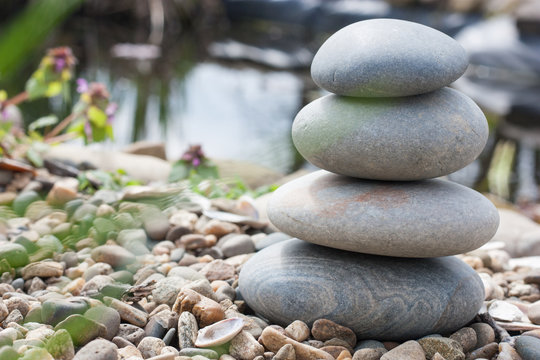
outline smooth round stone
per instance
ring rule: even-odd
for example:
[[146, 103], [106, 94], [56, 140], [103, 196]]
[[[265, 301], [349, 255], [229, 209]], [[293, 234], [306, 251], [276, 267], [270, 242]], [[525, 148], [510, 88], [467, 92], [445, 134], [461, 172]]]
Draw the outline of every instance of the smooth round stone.
[[474, 102], [464, 94], [450, 88], [444, 88], [428, 94], [401, 98], [357, 98], [328, 95], [312, 102], [303, 108], [295, 118], [292, 128], [292, 137], [295, 145], [302, 156], [315, 165], [332, 172], [360, 178], [384, 180], [416, 180], [436, 177], [449, 174], [464, 167], [473, 161], [481, 152], [487, 141], [489, 131], [486, 119], [482, 112]]
[[448, 257], [421, 259], [409, 259], [354, 253], [311, 244], [297, 239], [292, 239], [277, 244], [259, 252], [243, 265], [239, 280], [239, 286], [246, 302], [255, 312], [272, 322], [285, 326], [296, 320], [302, 320], [310, 326], [317, 319], [328, 319], [353, 330], [360, 339], [396, 340], [415, 339], [432, 333], [450, 333], [462, 327], [474, 317], [483, 303], [484, 293], [482, 282], [474, 270], [455, 257]]
[[352, 251], [379, 255], [403, 257], [436, 257], [463, 253], [476, 249], [491, 239], [497, 230], [499, 219], [497, 210], [493, 204], [479, 193], [461, 185], [448, 181], [437, 179], [409, 182], [388, 182], [356, 179], [322, 171], [318, 171], [287, 183], [274, 192], [268, 205], [268, 215], [273, 224], [284, 232], [300, 239], [321, 245]]
[[432, 91], [452, 83], [464, 73], [468, 65], [468, 57], [463, 47], [450, 37], [436, 30], [420, 24], [401, 20], [387, 19], [376, 19], [354, 23], [340, 30], [330, 37], [320, 48], [314, 58], [311, 68], [311, 75], [317, 85], [335, 94], [362, 97], [394, 97], [414, 95]]

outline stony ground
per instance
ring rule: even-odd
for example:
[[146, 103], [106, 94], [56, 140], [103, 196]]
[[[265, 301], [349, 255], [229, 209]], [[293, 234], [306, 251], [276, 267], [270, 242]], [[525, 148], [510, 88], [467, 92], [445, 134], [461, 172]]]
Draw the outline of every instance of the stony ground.
[[0, 195], [0, 359], [76, 359], [80, 360], [153, 359], [289, 360], [300, 359], [447, 359], [540, 359], [540, 325], [540, 279], [540, 270], [530, 266], [516, 266], [506, 251], [498, 249], [478, 250], [460, 257], [477, 271], [484, 282], [486, 290], [485, 308], [470, 324], [452, 334], [439, 334], [403, 343], [359, 340], [351, 330], [326, 319], [317, 320], [311, 327], [298, 320], [283, 328], [256, 317], [245, 304], [237, 288], [239, 270], [252, 253], [288, 237], [267, 225], [254, 203], [248, 199], [233, 200], [210, 200], [195, 196], [179, 188], [142, 187], [125, 191], [99, 191], [92, 195], [77, 193], [74, 179], [55, 179], [50, 190], [42, 183], [24, 181], [24, 191], [3, 191]]

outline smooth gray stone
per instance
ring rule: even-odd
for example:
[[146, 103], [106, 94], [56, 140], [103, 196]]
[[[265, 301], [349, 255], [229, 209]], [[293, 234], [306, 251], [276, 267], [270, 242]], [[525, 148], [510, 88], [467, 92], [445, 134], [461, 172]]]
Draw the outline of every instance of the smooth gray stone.
[[335, 94], [362, 97], [394, 97], [414, 95], [429, 92], [447, 85], [459, 78], [465, 71], [468, 65], [468, 57], [463, 47], [450, 37], [436, 30], [420, 24], [401, 20], [389, 19], [374, 19], [354, 23], [340, 30], [330, 37], [319, 49], [312, 62], [311, 75], [317, 85]]
[[287, 183], [274, 192], [268, 204], [268, 214], [272, 223], [282, 231], [300, 239], [321, 245], [352, 251], [379, 255], [403, 257], [433, 257], [459, 254], [476, 249], [491, 239], [497, 230], [499, 219], [498, 211], [492, 203], [478, 192], [455, 183], [438, 179], [409, 182], [389, 182], [357, 179], [334, 174], [321, 170]]
[[515, 347], [517, 351], [523, 360], [536, 360], [540, 359], [540, 339], [530, 336], [520, 336], [516, 338]]
[[292, 129], [292, 136], [295, 146], [303, 157], [314, 165], [332, 172], [360, 178], [386, 180], [416, 180], [437, 177], [452, 173], [468, 165], [479, 155], [486, 144], [489, 132], [487, 121], [482, 112], [474, 102], [464, 94], [449, 88], [444, 88], [427, 94], [401, 98], [357, 98], [329, 95], [314, 101], [303, 108], [296, 117]]
[[360, 339], [395, 340], [415, 339], [432, 333], [451, 333], [472, 320], [483, 303], [484, 293], [482, 282], [473, 269], [455, 257], [448, 257], [421, 259], [409, 259], [379, 256], [348, 252], [312, 244], [297, 239], [293, 239], [276, 244], [257, 253], [242, 267], [239, 280], [239, 287], [247, 304], [256, 312], [273, 323], [285, 326], [296, 320], [301, 320], [310, 325], [317, 319], [325, 318], [352, 329]]

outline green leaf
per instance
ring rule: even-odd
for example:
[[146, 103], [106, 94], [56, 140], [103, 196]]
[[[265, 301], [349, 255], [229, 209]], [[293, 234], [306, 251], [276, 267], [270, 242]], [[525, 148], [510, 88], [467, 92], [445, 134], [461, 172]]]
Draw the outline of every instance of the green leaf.
[[88, 117], [91, 122], [98, 127], [103, 127], [106, 125], [107, 117], [106, 113], [97, 107], [95, 106], [90, 106], [88, 110]]
[[36, 120], [29, 125], [29, 130], [34, 132], [37, 128], [38, 129], [50, 126], [57, 124], [59, 120], [57, 116], [53, 115], [49, 115], [49, 116], [42, 117]]
[[45, 96], [49, 97], [53, 97], [60, 94], [62, 91], [62, 87], [63, 89], [62, 83], [58, 81], [54, 81], [49, 83], [48, 82], [46, 93], [45, 91]]
[[105, 128], [105, 131], [108, 138], [112, 140], [114, 140], [114, 136], [113, 129], [112, 125], [108, 124], [107, 125]]
[[196, 173], [201, 177], [204, 179], [217, 179], [219, 176], [217, 166], [213, 165], [207, 165], [204, 163], [195, 168]]
[[177, 182], [188, 178], [190, 173], [191, 166], [186, 164], [183, 160], [180, 160], [172, 164], [171, 171], [168, 178], [168, 182]]
[[29, 99], [32, 100], [38, 98], [43, 97], [47, 91], [47, 85], [42, 82], [37, 80], [33, 75], [26, 83], [25, 89], [28, 94]]
[[43, 167], [44, 162], [41, 156], [35, 149], [31, 148], [29, 148], [26, 153], [26, 156], [27, 158], [34, 166], [39, 167]]

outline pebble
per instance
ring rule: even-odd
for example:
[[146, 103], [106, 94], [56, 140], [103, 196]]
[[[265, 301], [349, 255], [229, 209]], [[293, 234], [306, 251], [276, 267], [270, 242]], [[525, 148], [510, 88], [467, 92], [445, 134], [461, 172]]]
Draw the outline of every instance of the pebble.
[[65, 329], [60, 329], [53, 334], [48, 340], [46, 344], [46, 349], [55, 359], [60, 360], [70, 360], [74, 358], [75, 352], [73, 342], [69, 333]]
[[383, 354], [380, 360], [405, 360], [403, 359], [412, 360], [424, 360], [427, 358], [421, 345], [417, 341], [410, 340], [402, 344]]
[[[487, 120], [480, 109], [468, 96], [449, 88], [443, 88], [427, 94], [412, 97], [376, 99], [362, 98], [350, 98], [333, 95], [327, 95], [308, 104], [299, 112], [294, 121], [292, 129], [292, 136], [295, 146], [303, 157], [315, 166], [333, 173], [365, 179], [398, 181], [421, 180], [447, 175], [464, 167], [470, 163], [480, 154], [486, 143], [489, 134]], [[281, 231], [290, 232], [275, 224]]]
[[144, 327], [148, 320], [148, 314], [136, 308], [116, 299], [109, 297], [104, 297], [104, 301], [106, 305], [114, 309], [119, 313], [122, 320], [139, 327]]
[[540, 325], [540, 301], [535, 302], [529, 306], [527, 315], [529, 319], [532, 323]]
[[87, 302], [80, 298], [73, 298], [71, 299], [52, 299], [44, 301], [41, 306], [41, 320], [43, 323], [55, 326], [69, 316], [75, 314], [84, 314], [88, 307]]
[[255, 245], [252, 239], [249, 235], [234, 235], [230, 237], [227, 241], [223, 243], [218, 245], [221, 249], [225, 257], [232, 257], [238, 255], [251, 253], [255, 252]]
[[199, 355], [209, 359], [218, 359], [218, 353], [215, 351], [210, 349], [188, 348], [184, 348], [179, 351], [179, 356], [185, 356], [189, 357], [194, 358]]
[[162, 349], [166, 346], [162, 339], [154, 337], [148, 336], [142, 339], [137, 346], [137, 348], [141, 353], [145, 359], [155, 356], [160, 355]]
[[98, 262], [106, 263], [115, 268], [128, 265], [135, 261], [135, 256], [130, 252], [124, 248], [120, 246], [116, 245], [104, 245], [94, 248], [91, 253], [91, 256], [94, 261]]
[[499, 353], [497, 357], [497, 360], [521, 360], [521, 358], [515, 349], [509, 343], [501, 342], [499, 345]]
[[177, 313], [181, 313], [185, 311], [191, 312], [196, 318], [200, 326], [204, 327], [216, 322], [224, 319], [225, 314], [218, 303], [190, 289], [183, 289], [178, 295], [172, 310]]
[[261, 250], [267, 247], [278, 243], [287, 240], [291, 239], [291, 236], [287, 234], [280, 232], [275, 232], [265, 236], [261, 239], [257, 241], [254, 241], [256, 250], [257, 251]]
[[0, 260], [5, 259], [9, 264], [11, 266], [15, 268], [27, 265], [29, 261], [29, 257], [28, 256], [27, 251], [22, 245], [14, 243], [7, 243], [3, 242], [5, 243], [0, 243]]
[[287, 344], [283, 346], [282, 346], [273, 357], [272, 360], [296, 360], [296, 356], [294, 348], [291, 344]]
[[159, 304], [166, 304], [172, 306], [176, 299], [183, 286], [185, 286], [187, 282], [184, 278], [177, 276], [168, 276], [157, 281], [153, 290], [152, 291], [152, 295], [155, 302]]
[[[242, 268], [239, 279], [239, 287], [243, 297], [252, 310], [275, 323], [285, 326], [297, 319], [309, 324], [319, 319], [321, 313], [330, 320], [347, 327], [363, 338], [375, 338], [381, 340], [402, 340], [419, 337], [435, 333], [449, 333], [457, 330], [473, 319], [483, 302], [483, 285], [473, 270], [455, 257], [447, 257], [431, 259], [410, 259], [383, 257], [342, 251], [295, 240], [289, 240], [257, 252]], [[306, 279], [317, 279], [317, 287], [305, 287]], [[427, 300], [421, 295], [426, 292], [439, 295]], [[367, 300], [362, 302], [350, 301], [359, 297]], [[379, 287], [380, 282], [388, 285], [383, 288]], [[291, 301], [292, 297], [303, 301]]]
[[475, 348], [477, 341], [477, 336], [475, 330], [470, 327], [464, 327], [452, 334], [449, 338], [456, 341], [460, 344], [462, 348], [464, 353], [468, 353]]
[[355, 360], [379, 360], [382, 356], [384, 354], [388, 351], [387, 350], [383, 348], [363, 348], [365, 349], [360, 349], [355, 352], [352, 359]]
[[486, 358], [490, 359], [497, 354], [498, 350], [498, 344], [494, 342], [487, 344], [479, 348], [478, 348], [470, 353], [469, 354], [467, 358], [470, 359]]
[[91, 342], [90, 342], [78, 351], [73, 360], [118, 360], [118, 349], [116, 345], [109, 341], [104, 340], [100, 339], [97, 339]]
[[354, 347], [356, 344], [356, 336], [354, 332], [350, 329], [327, 319], [319, 319], [314, 322], [312, 327], [311, 332], [314, 338], [321, 341], [325, 341], [334, 338], [342, 339], [348, 343], [350, 347]]
[[227, 280], [235, 277], [235, 268], [231, 265], [222, 260], [218, 259], [210, 262], [202, 268], [199, 272], [204, 276], [210, 281], [221, 280]]
[[41, 261], [26, 265], [21, 272], [22, 278], [25, 280], [30, 279], [34, 277], [40, 277], [44, 278], [53, 277], [57, 277], [62, 276], [64, 269], [63, 265], [60, 263], [52, 261]]
[[144, 338], [145, 334], [144, 330], [136, 326], [129, 324], [121, 323], [115, 338], [119, 338], [123, 339], [136, 346]]
[[239, 360], [250, 360], [258, 356], [263, 354], [265, 350], [263, 346], [247, 331], [241, 331], [231, 339], [229, 349], [229, 354]]
[[469, 326], [474, 329], [476, 333], [477, 339], [476, 345], [473, 347], [476, 349], [484, 346], [495, 341], [495, 333], [492, 327], [485, 323], [474, 323]]
[[523, 360], [536, 360], [540, 359], [540, 339], [530, 336], [520, 336], [516, 338], [515, 347], [517, 351]]
[[[407, 257], [434, 257], [458, 254], [475, 249], [490, 240], [497, 228], [499, 219], [497, 210], [493, 204], [479, 193], [456, 183], [438, 179], [403, 183], [370, 181], [340, 176], [321, 170], [298, 178], [281, 187], [273, 193], [268, 206], [268, 215], [275, 226], [300, 239], [321, 245], [351, 251], [388, 256]], [[285, 241], [274, 246], [280, 247], [291, 241]], [[392, 217], [391, 222], [385, 220]]]
[[511, 322], [514, 321], [522, 321], [524, 315], [522, 311], [515, 305], [505, 301], [496, 300], [489, 306], [488, 311], [491, 316], [496, 320]]
[[69, 333], [75, 346], [83, 346], [99, 336], [105, 336], [106, 330], [104, 326], [79, 314], [75, 314], [69, 316], [64, 320], [57, 324], [53, 330], [57, 331], [64, 328]]
[[432, 358], [437, 352], [441, 355], [447, 360], [465, 360], [465, 355], [461, 346], [458, 342], [452, 339], [443, 337], [425, 337], [417, 341], [422, 347], [424, 351], [427, 358]]
[[266, 327], [259, 338], [259, 342], [264, 345], [265, 348], [271, 351], [276, 352], [280, 350], [284, 345], [289, 344], [293, 346], [294, 348], [297, 360], [309, 360], [313, 359], [334, 360], [334, 358], [329, 354], [317, 348], [301, 343], [289, 338], [279, 331], [272, 327]]
[[194, 315], [187, 311], [185, 311], [180, 314], [178, 322], [178, 340], [180, 349], [188, 348], [192, 348], [195, 346], [195, 342], [197, 338], [198, 330], [198, 326], [197, 321]]
[[286, 334], [293, 339], [299, 342], [302, 342], [308, 339], [310, 335], [310, 330], [307, 324], [302, 321], [298, 320], [295, 320], [284, 329]]
[[400, 97], [426, 93], [450, 84], [464, 73], [468, 65], [468, 57], [463, 47], [450, 37], [432, 28], [413, 22], [391, 19], [374, 19], [357, 22], [345, 27], [334, 34], [320, 47], [313, 60], [311, 68], [311, 76], [317, 85], [329, 91], [340, 95], [366, 97]]
[[103, 337], [107, 340], [111, 340], [117, 333], [120, 326], [121, 318], [117, 310], [109, 307], [103, 306], [99, 306], [88, 309], [84, 314], [84, 316], [89, 319], [101, 324], [105, 327], [106, 331]]
[[232, 339], [241, 332], [244, 326], [244, 321], [240, 318], [230, 318], [215, 323], [199, 330], [197, 336], [195, 343], [195, 346], [200, 347], [210, 347], [224, 344]]

